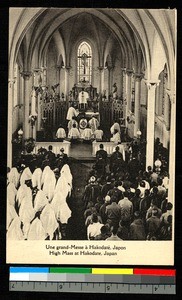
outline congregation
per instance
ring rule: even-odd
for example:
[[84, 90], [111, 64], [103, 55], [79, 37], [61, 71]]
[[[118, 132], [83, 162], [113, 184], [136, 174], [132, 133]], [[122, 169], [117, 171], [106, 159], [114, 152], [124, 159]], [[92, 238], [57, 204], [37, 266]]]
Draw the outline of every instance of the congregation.
[[[130, 143], [130, 150], [124, 159], [117, 145], [110, 158], [101, 143], [100, 148], [96, 153], [96, 159], [91, 169], [85, 176], [85, 183], [79, 182], [80, 186], [84, 184], [84, 191], [81, 198], [82, 210], [78, 215], [77, 222], [79, 218], [83, 220], [82, 236], [79, 239], [98, 240], [172, 240], [172, 224], [173, 206], [168, 197], [168, 190], [169, 180], [166, 166], [164, 162], [160, 169], [155, 169], [155, 166], [147, 166], [147, 172], [141, 156], [143, 146], [141, 142], [137, 144], [135, 140]], [[64, 152], [64, 148], [60, 149], [60, 154], [54, 155], [51, 144], [48, 150], [43, 148], [39, 149], [38, 153], [20, 157], [8, 171], [7, 178], [8, 183], [7, 190], [7, 238], [15, 240], [43, 240], [47, 239], [54, 240], [67, 240], [69, 236], [68, 229], [68, 225], [74, 213], [77, 213], [77, 203], [78, 199], [74, 199], [75, 191], [75, 187], [73, 183], [72, 166], [72, 161]], [[157, 151], [161, 150], [158, 143], [155, 147]], [[72, 202], [76, 203], [73, 207]]]

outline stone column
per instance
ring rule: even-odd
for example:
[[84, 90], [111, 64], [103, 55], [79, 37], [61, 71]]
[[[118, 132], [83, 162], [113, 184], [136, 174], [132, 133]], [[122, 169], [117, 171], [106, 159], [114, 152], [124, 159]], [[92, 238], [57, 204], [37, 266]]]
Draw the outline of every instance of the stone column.
[[171, 95], [170, 97], [170, 92], [167, 88], [166, 90], [165, 97], [164, 113], [164, 119], [166, 127], [166, 128], [169, 132], [170, 128], [170, 101]]
[[14, 83], [15, 83], [14, 79], [9, 79], [8, 82], [8, 134], [7, 138], [8, 146], [7, 161], [7, 165], [10, 169], [12, 166], [12, 138], [13, 120], [13, 111], [14, 93]]
[[71, 67], [72, 66], [66, 66], [65, 69], [65, 101], [67, 98], [67, 96], [69, 92], [69, 75]]
[[170, 202], [174, 203], [175, 193], [175, 152], [176, 140], [175, 136], [176, 128], [176, 99], [175, 94], [171, 93], [170, 98], [171, 103], [171, 107], [170, 130], [170, 136], [169, 155], [169, 177], [170, 181], [169, 183], [168, 198]]
[[123, 116], [125, 119], [126, 121], [126, 104], [127, 106], [126, 97], [126, 68], [121, 68], [122, 72], [122, 91], [123, 107]]
[[143, 74], [136, 74], [134, 75], [135, 79], [135, 104], [134, 111], [135, 117], [134, 132], [134, 136], [137, 137], [137, 130], [140, 129], [140, 105], [141, 89], [141, 80], [143, 76], [141, 75]]
[[37, 87], [41, 85], [42, 85], [42, 84], [41, 69], [37, 68], [38, 69], [34, 69], [33, 74], [33, 86]]
[[154, 82], [146, 81], [146, 82], [148, 89], [147, 111], [147, 136], [146, 155], [146, 169], [149, 165], [150, 166], [153, 168], [154, 158], [154, 139], [155, 121], [155, 98], [156, 94], [155, 93], [158, 82]]
[[101, 66], [98, 67], [99, 73], [99, 93], [103, 93], [103, 79], [104, 71], [103, 73], [104, 68]]
[[32, 83], [31, 77], [32, 73], [28, 71], [26, 72], [24, 71], [20, 74], [23, 76], [24, 82], [24, 138], [29, 138], [30, 136], [30, 126], [29, 122], [30, 108], [30, 101], [31, 97]]
[[42, 85], [43, 87], [47, 86], [47, 67], [42, 67]]
[[111, 77], [112, 69], [114, 68], [110, 67], [107, 67], [108, 71], [108, 95], [112, 94], [111, 93]]
[[132, 92], [131, 79], [133, 72], [133, 70], [126, 70], [126, 117], [128, 116], [128, 112], [131, 111], [131, 102]]

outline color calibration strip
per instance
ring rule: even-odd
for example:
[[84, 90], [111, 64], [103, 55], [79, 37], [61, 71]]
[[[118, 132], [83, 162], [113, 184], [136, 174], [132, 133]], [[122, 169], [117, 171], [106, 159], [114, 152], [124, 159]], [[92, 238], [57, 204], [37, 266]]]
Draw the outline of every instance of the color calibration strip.
[[98, 293], [140, 293], [153, 294], [151, 293], [160, 294], [175, 294], [176, 290], [176, 271], [173, 269], [163, 269], [117, 268], [68, 268], [54, 267], [50, 268], [42, 267], [10, 267], [10, 291], [27, 291], [58, 292], [78, 292], [91, 293], [89, 292]]

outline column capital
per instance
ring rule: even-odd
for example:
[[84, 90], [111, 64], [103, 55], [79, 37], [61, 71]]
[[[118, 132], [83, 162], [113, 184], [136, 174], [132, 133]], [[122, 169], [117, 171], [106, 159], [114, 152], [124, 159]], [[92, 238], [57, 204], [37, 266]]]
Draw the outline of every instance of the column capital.
[[96, 68], [101, 72], [105, 69], [104, 68], [103, 66], [100, 66]]
[[144, 79], [144, 81], [148, 88], [150, 90], [155, 88], [159, 85], [160, 81], [160, 80], [155, 81], [151, 80], [148, 80]]
[[13, 78], [14, 79], [10, 78], [8, 80], [9, 88], [13, 88], [13, 86], [15, 83], [15, 79]]
[[107, 66], [108, 71], [111, 71], [113, 68], [113, 66]]
[[23, 80], [30, 80], [28, 79], [32, 76], [32, 72], [28, 71], [23, 71], [19, 74], [25, 79]]
[[128, 77], [129, 75], [131, 77], [133, 74], [133, 69], [126, 69], [126, 71], [125, 71]]
[[42, 72], [42, 69], [40, 68], [35, 68], [34, 67], [33, 72], [36, 73]]
[[42, 71], [47, 70], [47, 67], [46, 66], [42, 66], [41, 69]]
[[135, 81], [141, 81], [144, 76], [144, 74], [140, 73], [134, 73], [133, 76], [134, 74]]
[[66, 73], [67, 71], [69, 73], [72, 67], [73, 66], [65, 66]]

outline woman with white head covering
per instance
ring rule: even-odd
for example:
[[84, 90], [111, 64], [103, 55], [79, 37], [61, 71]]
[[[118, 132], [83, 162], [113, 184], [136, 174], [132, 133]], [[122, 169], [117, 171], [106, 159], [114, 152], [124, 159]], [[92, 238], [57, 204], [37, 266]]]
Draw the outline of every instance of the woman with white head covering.
[[66, 179], [71, 188], [72, 188], [72, 179], [73, 177], [71, 173], [69, 165], [65, 164], [62, 168], [60, 172], [61, 177], [62, 176], [65, 176]]
[[10, 240], [23, 240], [24, 238], [23, 233], [21, 229], [21, 221], [19, 217], [17, 216], [16, 216], [11, 223], [8, 229], [7, 234], [7, 239]]
[[33, 194], [32, 193], [31, 189], [25, 184], [24, 184], [20, 185], [20, 186], [17, 193], [16, 200], [18, 208], [19, 208], [23, 199], [23, 198], [27, 196], [28, 197]]
[[50, 167], [51, 166], [46, 166], [43, 171], [42, 174], [41, 183], [41, 187], [44, 183], [45, 177], [47, 173], [51, 170]]
[[35, 213], [39, 211], [43, 211], [42, 210], [44, 207], [45, 206], [48, 204], [48, 199], [45, 194], [42, 190], [39, 190], [37, 193], [37, 194], [34, 201], [34, 207]]
[[[61, 239], [63, 235], [64, 237], [65, 231], [63, 231], [63, 227], [65, 230], [65, 225], [67, 224], [68, 220], [69, 219], [71, 215], [71, 211], [68, 206], [66, 200], [66, 196], [61, 192], [57, 192], [54, 197], [51, 203], [52, 208], [53, 208], [56, 219], [59, 225], [58, 230], [58, 239]], [[64, 227], [63, 225], [64, 223]]]
[[41, 187], [41, 186], [42, 170], [40, 168], [39, 168], [35, 169], [35, 170], [32, 175], [32, 186], [33, 188], [37, 187], [40, 191]]
[[47, 235], [44, 228], [43, 227], [42, 223], [39, 218], [35, 218], [30, 226], [30, 229], [29, 230], [27, 239], [30, 240], [45, 240], [47, 236]]
[[56, 230], [57, 229], [59, 225], [56, 219], [54, 211], [51, 205], [49, 204], [47, 204], [43, 209], [40, 216], [40, 220], [42, 223], [44, 229], [47, 234], [49, 235], [51, 241], [53, 239], [53, 235]]
[[68, 195], [71, 195], [71, 186], [69, 185], [65, 176], [61, 176], [58, 180], [56, 186], [54, 194], [55, 196], [57, 193], [61, 193], [65, 199], [66, 199]]
[[21, 184], [25, 183], [25, 181], [33, 179], [32, 178], [32, 174], [29, 168], [30, 167], [26, 167], [23, 171], [20, 178], [20, 184], [23, 185]]
[[14, 183], [15, 187], [17, 188], [19, 183], [20, 177], [20, 175], [17, 169], [18, 168], [13, 167], [8, 174], [8, 181], [12, 183]]
[[7, 187], [7, 202], [15, 207], [15, 203], [17, 192], [16, 188], [15, 187], [14, 183], [12, 183], [10, 182]]
[[11, 223], [14, 219], [14, 218], [18, 216], [15, 210], [14, 206], [8, 203], [7, 204], [7, 210], [6, 225], [6, 229], [7, 231]]
[[21, 205], [19, 211], [19, 215], [20, 219], [23, 224], [23, 228], [22, 230], [24, 235], [24, 239], [27, 239], [28, 232], [30, 227], [30, 223], [33, 219], [35, 215], [35, 211], [32, 205], [32, 195], [28, 195], [24, 197], [21, 203]]
[[49, 170], [46, 174], [44, 179], [43, 190], [47, 197], [48, 197], [48, 198], [50, 202], [53, 198], [55, 190], [56, 182], [56, 180], [54, 172], [51, 170]]

